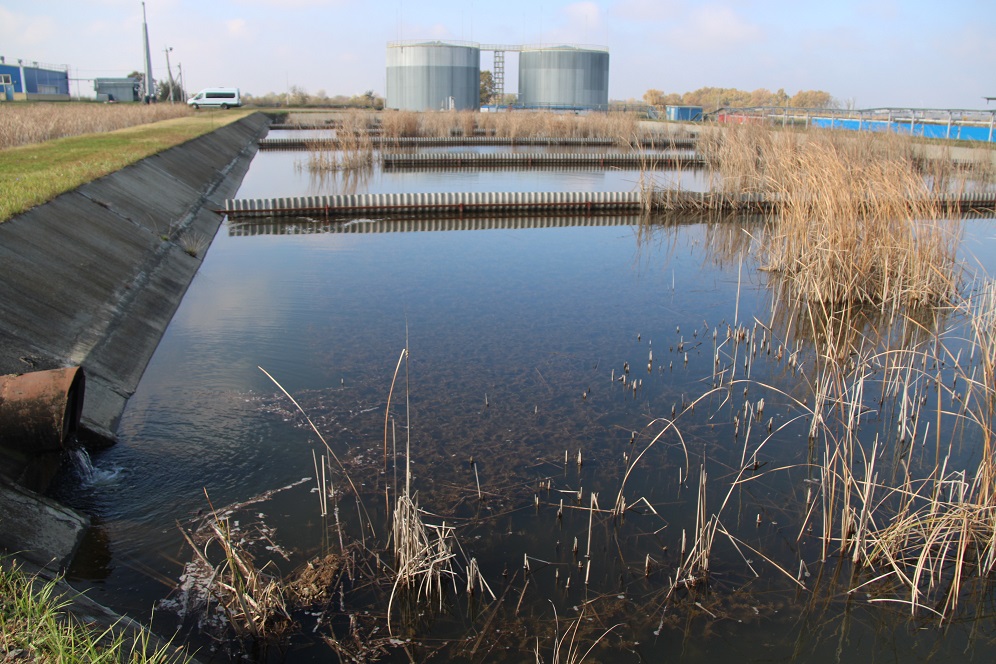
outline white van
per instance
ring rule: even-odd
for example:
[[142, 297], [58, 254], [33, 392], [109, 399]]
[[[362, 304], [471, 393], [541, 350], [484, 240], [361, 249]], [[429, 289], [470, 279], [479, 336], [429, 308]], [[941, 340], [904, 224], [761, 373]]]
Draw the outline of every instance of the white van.
[[207, 88], [199, 92], [194, 96], [187, 100], [187, 104], [195, 109], [202, 107], [219, 107], [223, 109], [242, 106], [239, 88]]

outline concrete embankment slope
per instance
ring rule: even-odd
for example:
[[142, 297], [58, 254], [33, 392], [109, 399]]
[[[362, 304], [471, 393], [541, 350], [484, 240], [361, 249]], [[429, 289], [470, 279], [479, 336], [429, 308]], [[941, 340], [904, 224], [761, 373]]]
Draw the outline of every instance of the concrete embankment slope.
[[81, 423], [85, 433], [112, 438], [124, 408], [193, 277], [222, 220], [213, 210], [236, 192], [270, 120], [259, 112], [81, 187], [0, 225], [0, 374], [21, 373], [80, 364], [86, 371], [86, 391]]

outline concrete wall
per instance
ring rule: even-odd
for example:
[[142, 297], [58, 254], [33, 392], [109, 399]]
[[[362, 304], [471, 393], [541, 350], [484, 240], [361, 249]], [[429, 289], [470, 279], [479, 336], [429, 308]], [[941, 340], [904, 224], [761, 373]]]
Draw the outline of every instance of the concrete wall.
[[258, 113], [83, 186], [0, 225], [0, 373], [5, 374], [80, 365], [86, 370], [87, 386], [81, 424], [85, 431], [98, 437], [112, 438], [125, 406], [203, 258], [205, 249], [193, 257], [185, 249], [189, 241], [207, 244], [214, 236], [223, 218], [212, 211], [237, 191], [261, 136], [265, 134], [270, 120]]

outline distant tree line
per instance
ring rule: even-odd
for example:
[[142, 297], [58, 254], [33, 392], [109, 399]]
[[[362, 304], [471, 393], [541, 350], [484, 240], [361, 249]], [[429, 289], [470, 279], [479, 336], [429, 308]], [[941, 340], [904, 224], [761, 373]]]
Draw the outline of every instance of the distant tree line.
[[828, 92], [817, 90], [801, 90], [790, 97], [783, 88], [773, 92], [764, 88], [748, 91], [731, 88], [704, 87], [691, 92], [680, 93], [668, 93], [655, 89], [648, 90], [643, 96], [644, 103], [663, 109], [666, 105], [678, 105], [701, 106], [707, 113], [723, 107], [750, 107], [767, 106], [809, 108], [836, 108], [840, 105]]
[[295, 85], [290, 87], [288, 91], [283, 93], [268, 92], [264, 95], [258, 95], [242, 92], [243, 103], [260, 107], [343, 107], [364, 108], [378, 110], [383, 109], [385, 100], [370, 90], [358, 95], [349, 96], [345, 95], [329, 96], [325, 90], [320, 90], [313, 94], [309, 93], [305, 89]]

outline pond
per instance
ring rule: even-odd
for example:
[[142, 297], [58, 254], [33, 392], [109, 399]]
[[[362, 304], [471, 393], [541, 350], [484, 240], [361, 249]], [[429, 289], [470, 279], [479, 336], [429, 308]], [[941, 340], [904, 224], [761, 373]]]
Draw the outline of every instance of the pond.
[[[236, 532], [266, 534], [256, 556], [287, 576], [317, 556], [347, 553], [353, 567], [328, 606], [294, 613], [301, 627], [286, 647], [268, 652], [270, 661], [329, 661], [330, 650], [373, 658], [382, 646], [389, 661], [436, 657], [471, 661], [549, 661], [580, 658], [597, 642], [587, 661], [834, 661], [922, 658], [993, 660], [992, 589], [976, 581], [949, 622], [923, 609], [914, 616], [893, 585], [822, 544], [816, 495], [825, 485], [815, 463], [825, 438], [808, 436], [822, 381], [815, 370], [822, 350], [802, 318], [787, 310], [749, 249], [763, 220], [674, 217], [645, 224], [637, 217], [475, 219], [409, 225], [366, 220], [321, 226], [305, 220], [276, 223], [225, 221], [124, 414], [117, 445], [95, 457], [95, 478], [65, 499], [93, 514], [95, 523], [68, 577], [95, 599], [134, 617], [154, 620], [159, 630], [209, 648], [211, 626], [177, 613], [184, 596], [175, 589], [193, 554], [180, 529], [192, 534], [200, 517], [229, 508]], [[315, 179], [295, 163], [301, 153], [260, 152], [244, 181], [239, 198], [371, 191], [630, 190], [640, 173], [616, 171], [429, 171]], [[388, 514], [405, 482], [406, 461], [425, 523], [453, 528], [455, 580], [427, 605], [392, 596]], [[969, 425], [914, 421], [902, 437], [895, 431], [905, 399], [877, 399], [860, 417], [862, 449], [876, 451], [881, 478], [905, 466], [930, 467], [942, 446], [952, 468], [973, 468], [981, 454], [978, 434]], [[886, 348], [895, 334], [922, 354], [944, 339], [951, 356], [969, 357], [964, 320], [950, 312], [926, 317], [923, 330], [889, 330], [868, 345]], [[964, 246], [985, 270], [991, 265], [992, 221], [966, 221]], [[925, 373], [902, 388], [925, 398], [924, 413], [938, 408]], [[664, 173], [689, 189], [706, 187], [705, 174]], [[267, 374], [295, 398], [332, 450], [328, 452], [306, 420]], [[869, 392], [882, 389], [888, 369], [869, 368]], [[713, 540], [705, 560], [688, 561], [703, 536]], [[484, 582], [465, 592], [472, 559]], [[324, 473], [327, 499], [324, 517], [318, 489]], [[861, 331], [879, 330], [872, 315]]]

